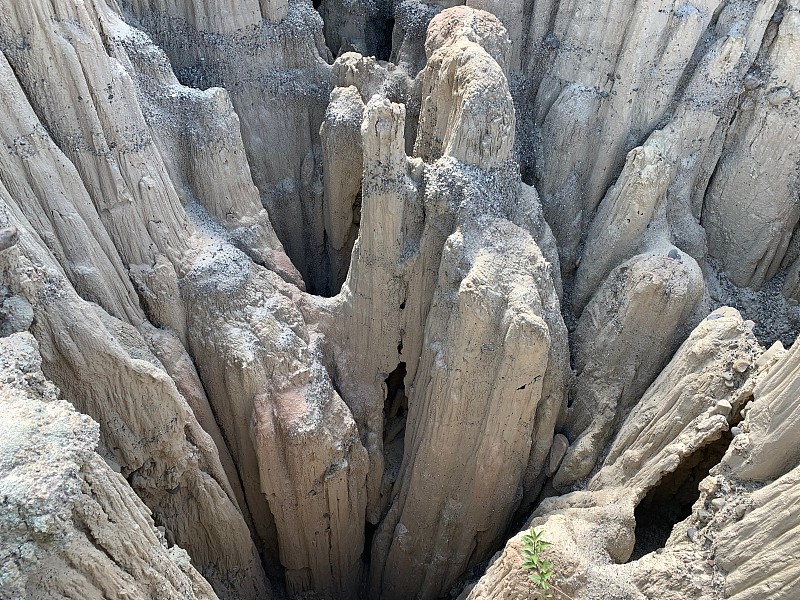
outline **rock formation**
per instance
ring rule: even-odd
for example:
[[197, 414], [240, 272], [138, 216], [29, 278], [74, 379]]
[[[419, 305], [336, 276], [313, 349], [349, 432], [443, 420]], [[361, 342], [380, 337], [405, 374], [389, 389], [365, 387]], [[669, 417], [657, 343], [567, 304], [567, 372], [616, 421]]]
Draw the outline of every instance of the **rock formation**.
[[[791, 487], [797, 472], [797, 456], [791, 435], [794, 419], [780, 415], [797, 401], [791, 390], [796, 351], [785, 352], [779, 343], [766, 353], [752, 337], [748, 326], [734, 309], [722, 308], [710, 314], [693, 332], [623, 424], [600, 469], [583, 490], [543, 501], [529, 524], [540, 528], [554, 544], [552, 552], [561, 590], [573, 597], [598, 597], [604, 587], [619, 597], [648, 598], [656, 594], [671, 599], [694, 597], [724, 598], [791, 597], [797, 585], [796, 569], [783, 559], [794, 545], [785, 538], [800, 525], [796, 510], [786, 509], [796, 493]], [[657, 492], [670, 495], [668, 504], [681, 502], [681, 495], [692, 489], [700, 491], [688, 517], [676, 526], [659, 555], [651, 552], [628, 563], [635, 541], [634, 507], [650, 502], [666, 505]], [[524, 594], [528, 585], [526, 572], [520, 568], [520, 534], [499, 553], [485, 575], [464, 598], [512, 598]], [[723, 456], [715, 459], [706, 450], [721, 441], [728, 447]], [[697, 479], [708, 459], [718, 462], [702, 480]]]
[[0, 399], [5, 417], [2, 439], [3, 462], [0, 471], [0, 486], [4, 507], [0, 528], [3, 541], [0, 574], [4, 597], [25, 598], [61, 597], [149, 599], [154, 597], [174, 599], [217, 599], [212, 588], [192, 566], [187, 552], [175, 545], [168, 547], [163, 528], [156, 529], [150, 512], [119, 472], [115, 472], [95, 451], [99, 441], [99, 425], [58, 396], [58, 390], [42, 375], [38, 345], [30, 333], [15, 333], [0, 339], [0, 375], [4, 384]]
[[790, 346], [800, 331], [800, 288], [798, 84], [800, 5], [797, 0], [507, 2], [284, 0], [0, 0], [0, 395], [6, 414], [0, 459], [1, 598], [445, 598], [528, 598], [538, 594], [521, 563], [520, 546], [530, 526], [544, 532], [558, 592], [574, 598], [792, 598], [798, 591], [796, 491], [800, 458], [796, 450], [800, 348]]

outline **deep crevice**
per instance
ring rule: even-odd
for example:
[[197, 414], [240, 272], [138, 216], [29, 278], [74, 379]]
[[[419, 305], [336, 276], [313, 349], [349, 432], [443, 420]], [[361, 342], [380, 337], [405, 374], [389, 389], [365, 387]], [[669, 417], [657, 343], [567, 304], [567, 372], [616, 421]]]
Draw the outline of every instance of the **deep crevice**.
[[378, 60], [389, 61], [391, 57], [393, 32], [395, 22], [394, 18], [388, 18], [376, 24], [376, 28], [375, 32], [376, 42], [375, 55]]
[[[385, 392], [383, 428], [383, 445], [384, 467], [382, 487], [382, 495], [391, 496], [392, 489], [399, 475], [404, 453], [405, 431], [408, 409], [408, 399], [406, 395], [405, 379], [407, 372], [406, 363], [401, 361], [398, 365], [385, 379]], [[367, 552], [367, 547], [365, 543], [365, 552]], [[371, 544], [371, 539], [367, 541]]]
[[[392, 441], [388, 437], [388, 433], [391, 428], [392, 422], [399, 418], [405, 420], [405, 416], [407, 412], [407, 399], [405, 393], [405, 389], [406, 363], [401, 361], [395, 369], [385, 378], [386, 392], [384, 407], [385, 428], [384, 439], [385, 444]], [[397, 350], [402, 351], [402, 339]]]
[[638, 559], [665, 546], [674, 526], [691, 515], [693, 505], [699, 499], [700, 493], [698, 485], [709, 473], [710, 469], [720, 462], [732, 439], [731, 433], [725, 432], [721, 438], [699, 449], [683, 461], [676, 470], [663, 476], [658, 485], [650, 490], [636, 508], [634, 513], [636, 524], [634, 549], [628, 562]]
[[367, 521], [365, 522], [364, 537], [364, 544], [361, 558], [363, 563], [369, 564], [371, 556], [372, 546], [374, 535], [378, 526]]

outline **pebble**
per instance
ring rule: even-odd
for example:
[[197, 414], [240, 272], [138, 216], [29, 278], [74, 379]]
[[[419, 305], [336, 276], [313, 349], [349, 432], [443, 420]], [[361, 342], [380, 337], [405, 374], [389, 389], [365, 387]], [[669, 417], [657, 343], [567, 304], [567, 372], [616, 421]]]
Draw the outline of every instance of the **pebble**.
[[731, 427], [730, 431], [733, 437], [735, 437], [740, 434], [742, 433], [742, 429], [737, 426], [733, 426], [735, 427]]
[[779, 87], [768, 94], [767, 99], [772, 106], [778, 106], [784, 103], [790, 99], [792, 95], [792, 93], [790, 89], [786, 87]]
[[739, 519], [743, 518], [747, 511], [746, 506], [741, 504], [737, 505], [734, 510], [737, 518], [738, 519]]
[[719, 484], [716, 477], [708, 477], [700, 482], [698, 486], [699, 490], [708, 494], [714, 494], [717, 490], [719, 488]]
[[730, 414], [732, 410], [732, 406], [730, 402], [724, 399], [717, 401], [712, 409], [710, 414], [713, 415], [719, 414], [720, 415], [726, 416]]
[[744, 87], [749, 91], [757, 88], [763, 83], [762, 79], [753, 73], [750, 73], [745, 76], [744, 81]]
[[697, 529], [693, 527], [689, 527], [687, 531], [687, 535], [690, 541], [694, 542], [697, 536]]
[[19, 233], [17, 228], [13, 226], [10, 227], [0, 228], [0, 252], [16, 245], [19, 239]]
[[745, 358], [741, 358], [733, 363], [733, 370], [739, 373], [744, 373], [749, 368], [750, 364]]
[[709, 522], [713, 518], [713, 514], [710, 511], [703, 509], [698, 512], [698, 520], [703, 523], [705, 523]]
[[714, 509], [718, 511], [723, 509], [727, 504], [727, 503], [724, 499], [720, 498], [716, 498], [711, 501], [711, 505]]

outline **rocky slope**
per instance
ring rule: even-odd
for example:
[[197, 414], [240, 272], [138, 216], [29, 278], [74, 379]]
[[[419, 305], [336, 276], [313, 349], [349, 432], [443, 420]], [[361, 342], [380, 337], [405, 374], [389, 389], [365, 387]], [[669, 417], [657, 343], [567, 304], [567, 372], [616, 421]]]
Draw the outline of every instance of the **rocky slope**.
[[30, 333], [15, 333], [0, 340], [3, 412], [6, 418], [3, 428], [3, 460], [0, 481], [4, 507], [0, 529], [3, 538], [1, 575], [4, 597], [44, 598], [42, 597], [217, 599], [211, 587], [192, 566], [186, 552], [176, 545], [169, 547], [162, 528], [155, 528], [150, 512], [119, 472], [115, 472], [95, 451], [99, 438], [99, 425], [58, 396], [58, 390], [42, 374], [39, 347]]
[[0, 0], [0, 391], [8, 429], [0, 458], [2, 598], [72, 598], [518, 598], [535, 596], [519, 553], [522, 535], [531, 525], [545, 531], [559, 589], [572, 598], [793, 598], [797, 581], [797, 423], [798, 350], [790, 346], [800, 329], [798, 67], [800, 60], [800, 3], [794, 0], [507, 2], [236, 0]]

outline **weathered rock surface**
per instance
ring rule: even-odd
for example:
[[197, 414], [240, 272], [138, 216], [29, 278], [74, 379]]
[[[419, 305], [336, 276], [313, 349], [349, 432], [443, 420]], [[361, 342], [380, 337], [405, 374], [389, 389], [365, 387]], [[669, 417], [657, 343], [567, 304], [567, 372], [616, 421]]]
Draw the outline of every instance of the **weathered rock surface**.
[[[31, 0], [0, 0], [0, 362], [39, 346], [42, 371], [85, 418], [65, 406], [38, 373], [21, 388], [19, 370], [0, 382], [0, 394], [17, 405], [9, 422], [47, 444], [45, 454], [5, 446], [22, 485], [42, 489], [41, 456], [60, 468], [54, 489], [71, 491], [63, 507], [37, 497], [19, 503], [60, 517], [14, 524], [13, 543], [0, 542], [0, 556], [17, 556], [0, 587], [2, 597], [148, 597], [437, 598], [455, 594], [503, 544], [510, 528], [527, 519], [546, 532], [559, 586], [573, 598], [778, 597], [795, 594], [796, 513], [796, 351], [758, 344], [793, 340], [800, 329], [797, 149], [797, 0], [509, 2], [285, 0]], [[516, 535], [465, 598], [530, 597]], [[28, 409], [43, 393], [57, 433]]]
[[[432, 21], [426, 46], [433, 59], [421, 76], [424, 93], [413, 158], [406, 156], [405, 108], [377, 96], [368, 101], [361, 130], [364, 162], [360, 233], [354, 247], [350, 273], [339, 298], [326, 308], [335, 314], [341, 302], [339, 330], [329, 335], [336, 347], [338, 384], [354, 415], [370, 457], [367, 518], [379, 525], [373, 543], [369, 594], [387, 597], [437, 597], [446, 591], [460, 573], [489, 555], [522, 499], [531, 502], [543, 484], [543, 472], [556, 419], [565, 401], [566, 330], [559, 314], [552, 267], [543, 257], [532, 235], [552, 245], [549, 229], [536, 219], [538, 198], [526, 191], [508, 163], [513, 142], [513, 105], [500, 67], [487, 49], [501, 57], [508, 44], [500, 24], [489, 14], [454, 8]], [[473, 131], [489, 110], [498, 111], [484, 132]], [[373, 85], [371, 78], [353, 80], [358, 85]], [[502, 448], [493, 448], [499, 434], [505, 438]], [[472, 451], [456, 451], [454, 444]]]
[[309, 3], [280, 0], [250, 0], [235, 3], [225, 0], [197, 3], [178, 1], [165, 4], [148, 0], [122, 0], [121, 4], [166, 52], [176, 73], [184, 84], [204, 89], [214, 86], [225, 87], [242, 123], [241, 131], [253, 180], [270, 215], [270, 219], [289, 256], [312, 290], [327, 294], [327, 275], [324, 267], [325, 235], [322, 206], [323, 191], [321, 146], [319, 132], [331, 88], [331, 70], [325, 59], [328, 53], [322, 37], [322, 21]]
[[[101, 423], [101, 438], [108, 455], [165, 528], [170, 539], [185, 545], [201, 570], [222, 590], [244, 597], [262, 597], [267, 591], [262, 568], [231, 483], [220, 461], [220, 450], [199, 424], [193, 411], [137, 330], [79, 298], [42, 249], [26, 231], [19, 244], [0, 255], [0, 271], [8, 285], [7, 293], [23, 298], [32, 308], [34, 320], [31, 328], [40, 345], [43, 367], [75, 406]], [[210, 412], [204, 395], [198, 395], [197, 413]], [[14, 204], [3, 198], [2, 210], [6, 219]]]
[[176, 545], [168, 546], [162, 532], [156, 529], [149, 509], [141, 502], [120, 473], [114, 472], [95, 451], [100, 440], [98, 424], [59, 397], [58, 389], [43, 376], [37, 342], [29, 333], [19, 333], [0, 339], [0, 402], [4, 416], [0, 470], [0, 493], [3, 498], [0, 525], [3, 543], [0, 547], [0, 578], [4, 598], [114, 598], [217, 599], [212, 589], [192, 565], [186, 552]]
[[797, 164], [800, 159], [800, 137], [796, 125], [799, 112], [797, 91], [800, 86], [797, 59], [800, 49], [800, 5], [789, 1], [785, 6], [780, 23], [772, 33], [773, 39], [764, 42], [761, 53], [746, 77], [737, 115], [727, 134], [721, 157], [707, 191], [703, 211], [703, 222], [709, 233], [709, 252], [721, 260], [732, 281], [738, 285], [758, 288], [777, 273], [784, 258], [800, 214], [797, 204], [798, 184]]
[[320, 132], [324, 163], [324, 219], [329, 267], [328, 287], [333, 292], [338, 293], [347, 276], [353, 247], [358, 234], [361, 215], [361, 184], [363, 169], [363, 151], [361, 137], [361, 126], [365, 106], [357, 87], [351, 86], [334, 88]]
[[[604, 587], [617, 597], [648, 598], [658, 595], [671, 599], [691, 597], [728, 598], [791, 597], [797, 580], [795, 570], [782, 559], [795, 550], [786, 536], [800, 524], [795, 510], [787, 509], [796, 494], [792, 487], [798, 469], [792, 435], [793, 419], [778, 416], [796, 405], [796, 351], [763, 353], [736, 311], [725, 307], [712, 313], [700, 324], [625, 421], [600, 470], [590, 481], [586, 490], [543, 501], [530, 522], [555, 544], [547, 553], [556, 566], [556, 584], [573, 598], [601, 598]], [[672, 476], [672, 493], [680, 493], [679, 475], [700, 493], [689, 517], [676, 525], [664, 548], [625, 565], [609, 564], [625, 562], [633, 549], [633, 507], [652, 498], [645, 494]], [[511, 598], [525, 592], [526, 574], [520, 567], [521, 534], [513, 538], [466, 598]], [[721, 436], [730, 438], [729, 430], [739, 429], [721, 461], [703, 481], [691, 480], [703, 452]], [[676, 570], [688, 569], [689, 576], [676, 576]], [[757, 446], [761, 443], [771, 445], [768, 452]], [[747, 415], [740, 424], [740, 412]]]
[[573, 398], [563, 428], [571, 442], [553, 482], [556, 489], [565, 489], [590, 473], [607, 442], [613, 439], [630, 410], [669, 360], [681, 338], [681, 329], [702, 298], [703, 282], [699, 267], [691, 257], [672, 258], [668, 256], [637, 256], [618, 267], [609, 276], [584, 311], [575, 329], [573, 341], [573, 362], [577, 377], [572, 393]]

